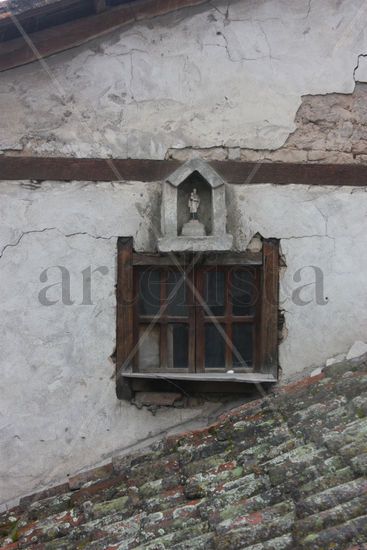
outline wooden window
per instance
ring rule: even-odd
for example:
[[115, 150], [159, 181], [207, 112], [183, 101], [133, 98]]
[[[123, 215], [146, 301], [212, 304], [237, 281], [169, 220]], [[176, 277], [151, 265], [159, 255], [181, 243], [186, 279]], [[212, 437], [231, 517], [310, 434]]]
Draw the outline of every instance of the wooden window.
[[192, 291], [188, 283], [189, 277], [184, 269], [167, 266], [147, 266], [134, 268], [134, 314], [135, 319], [134, 328], [134, 337], [135, 351], [133, 359], [133, 368], [137, 371], [178, 370], [194, 370], [195, 356], [195, 310], [193, 303]]
[[258, 348], [260, 341], [259, 335], [256, 329], [259, 325], [260, 311], [259, 291], [260, 271], [259, 267], [222, 266], [202, 267], [197, 272], [196, 285], [199, 304], [196, 308], [196, 370], [202, 372], [214, 372], [219, 370], [253, 371], [258, 365]]
[[220, 373], [271, 373], [275, 378], [277, 373], [278, 272], [278, 243], [274, 240], [264, 240], [262, 252], [257, 254], [220, 255], [216, 256], [187, 256], [178, 260], [166, 256], [135, 254], [132, 247], [132, 239], [119, 238], [117, 295], [118, 301], [117, 328], [117, 373], [174, 373], [175, 377], [181, 375]]

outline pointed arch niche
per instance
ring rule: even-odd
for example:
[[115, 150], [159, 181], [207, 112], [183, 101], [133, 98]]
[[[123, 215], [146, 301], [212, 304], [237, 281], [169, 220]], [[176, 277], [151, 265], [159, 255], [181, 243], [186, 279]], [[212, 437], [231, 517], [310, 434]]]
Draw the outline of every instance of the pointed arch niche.
[[[179, 251], [226, 251], [232, 248], [233, 236], [226, 232], [227, 214], [225, 192], [225, 182], [211, 166], [200, 159], [192, 159], [184, 164], [169, 176], [163, 183], [161, 222], [162, 237], [158, 241], [158, 248], [160, 252]], [[204, 226], [204, 235], [190, 236], [182, 235], [183, 227], [190, 221], [190, 211], [188, 205], [190, 195], [195, 189], [200, 199], [200, 204], [197, 216], [200, 225]]]

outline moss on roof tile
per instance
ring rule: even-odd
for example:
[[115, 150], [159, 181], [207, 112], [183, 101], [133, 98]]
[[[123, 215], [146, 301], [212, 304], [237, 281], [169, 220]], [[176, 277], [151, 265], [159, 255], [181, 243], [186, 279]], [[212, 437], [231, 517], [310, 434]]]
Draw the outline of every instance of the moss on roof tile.
[[163, 550], [167, 549], [184, 550], [209, 549], [232, 550], [361, 549], [367, 541], [367, 415], [367, 364], [365, 359], [328, 367], [321, 376], [311, 378], [277, 389], [263, 400], [254, 401], [225, 414], [212, 426], [165, 439], [152, 448], [127, 457], [114, 458], [113, 463], [72, 478], [71, 482], [21, 500], [20, 505], [0, 516], [0, 544], [9, 550], [24, 548], [55, 549]]

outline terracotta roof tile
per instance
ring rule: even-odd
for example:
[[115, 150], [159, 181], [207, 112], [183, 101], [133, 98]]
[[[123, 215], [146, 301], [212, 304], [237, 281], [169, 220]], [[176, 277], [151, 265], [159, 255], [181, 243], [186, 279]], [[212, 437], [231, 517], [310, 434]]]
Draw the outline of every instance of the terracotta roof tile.
[[276, 390], [264, 399], [251, 402], [224, 415], [214, 424], [206, 428], [166, 438], [149, 449], [127, 456], [114, 458], [111, 464], [74, 476], [68, 483], [22, 499], [19, 505], [0, 516], [0, 543], [7, 549], [32, 548], [36, 550], [102, 549], [117, 550], [187, 550], [204, 549], [237, 550], [328, 549], [367, 550], [367, 363], [366, 358], [329, 367], [322, 374]]

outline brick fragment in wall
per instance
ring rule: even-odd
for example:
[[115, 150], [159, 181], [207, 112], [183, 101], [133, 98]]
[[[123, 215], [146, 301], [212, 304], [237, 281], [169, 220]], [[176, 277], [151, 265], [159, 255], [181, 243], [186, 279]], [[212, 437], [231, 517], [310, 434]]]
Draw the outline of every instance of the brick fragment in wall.
[[335, 93], [323, 95], [304, 96], [300, 107], [295, 118], [296, 130], [290, 135], [283, 148], [294, 148], [311, 151], [334, 151], [348, 153], [362, 154], [367, 152], [367, 110], [366, 106], [367, 92], [367, 84], [358, 83], [352, 94], [341, 94]]
[[236, 147], [215, 147], [204, 149], [197, 148], [171, 149], [167, 156], [178, 160], [185, 161], [196, 156], [209, 160], [222, 160], [226, 159], [239, 160], [250, 162], [293, 162], [356, 163], [367, 163], [367, 83], [357, 83], [354, 91], [350, 94], [333, 93], [321, 95], [310, 95], [304, 96], [295, 118], [296, 129], [288, 138], [282, 147], [275, 150], [261, 149], [256, 150]]

